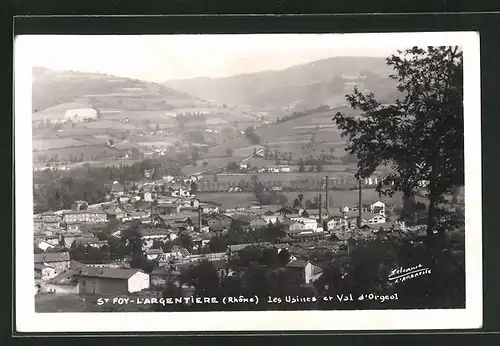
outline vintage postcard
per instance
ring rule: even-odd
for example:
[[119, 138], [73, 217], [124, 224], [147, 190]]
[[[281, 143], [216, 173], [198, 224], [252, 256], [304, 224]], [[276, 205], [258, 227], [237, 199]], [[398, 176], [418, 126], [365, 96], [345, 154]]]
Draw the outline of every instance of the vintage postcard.
[[15, 37], [15, 89], [16, 273], [16, 330], [24, 332], [245, 331], [315, 331], [469, 329], [482, 327], [481, 115], [480, 110], [479, 34], [472, 32], [436, 32], [428, 33], [330, 34], [165, 35], [108, 36], [28, 35]]

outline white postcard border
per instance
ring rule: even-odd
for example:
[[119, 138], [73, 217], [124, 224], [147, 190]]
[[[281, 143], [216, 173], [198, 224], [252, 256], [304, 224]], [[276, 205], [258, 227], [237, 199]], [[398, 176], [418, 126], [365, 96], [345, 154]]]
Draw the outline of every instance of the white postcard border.
[[482, 202], [480, 68], [479, 34], [475, 32], [429, 32], [425, 33], [331, 34], [322, 34], [345, 45], [350, 44], [374, 46], [386, 43], [417, 46], [458, 45], [463, 47], [464, 57], [465, 176], [466, 270], [466, 309], [434, 310], [293, 311], [237, 312], [172, 312], [118, 313], [35, 313], [34, 306], [33, 230], [32, 209], [33, 198], [32, 183], [32, 159], [31, 100], [32, 70], [30, 44], [36, 35], [18, 36], [15, 40], [14, 52], [15, 156], [15, 208], [16, 212], [15, 237], [15, 296], [16, 330], [20, 332], [90, 332], [219, 331], [272, 331], [369, 330], [476, 329], [482, 326], [483, 297], [482, 280]]

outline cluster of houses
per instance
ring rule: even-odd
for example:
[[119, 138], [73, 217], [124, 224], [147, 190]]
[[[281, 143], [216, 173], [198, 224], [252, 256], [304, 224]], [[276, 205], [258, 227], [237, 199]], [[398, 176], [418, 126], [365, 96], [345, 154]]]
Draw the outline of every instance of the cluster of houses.
[[[325, 251], [338, 252], [360, 237], [368, 239], [381, 230], [401, 229], [405, 226], [400, 223], [387, 222], [385, 204], [380, 201], [367, 205], [362, 205], [362, 227], [358, 225], [359, 211], [357, 207], [344, 207], [340, 209], [298, 209], [280, 205], [258, 206], [222, 210], [218, 205], [197, 200], [194, 196], [185, 194], [159, 193], [153, 189], [126, 193], [122, 185], [116, 182], [111, 188], [112, 201], [91, 205], [84, 201], [75, 201], [70, 209], [34, 215], [35, 276], [36, 292], [95, 294], [124, 294], [153, 289], [168, 282], [180, 284], [180, 274], [192, 265], [204, 260], [212, 262], [220, 276], [232, 274], [227, 261], [248, 246], [275, 248], [278, 252], [287, 249], [291, 255], [287, 267], [296, 272], [304, 283], [314, 282], [322, 273], [321, 267], [307, 256], [312, 252], [321, 246], [331, 247]], [[72, 261], [67, 250], [76, 244], [98, 248], [106, 245], [106, 241], [99, 240], [96, 235], [99, 230], [108, 226], [114, 220], [120, 221], [112, 236], [120, 237], [128, 222], [136, 221], [141, 224], [139, 230], [144, 252], [148, 259], [158, 264], [150, 274], [131, 268], [127, 261], [99, 264], [84, 264]], [[206, 249], [214, 236], [226, 234], [234, 226], [247, 233], [269, 225], [279, 225], [285, 234], [274, 243], [242, 244], [227, 246], [227, 252], [192, 254], [185, 248], [175, 245], [167, 252], [154, 244], [172, 242], [184, 233], [191, 237], [193, 250]]]

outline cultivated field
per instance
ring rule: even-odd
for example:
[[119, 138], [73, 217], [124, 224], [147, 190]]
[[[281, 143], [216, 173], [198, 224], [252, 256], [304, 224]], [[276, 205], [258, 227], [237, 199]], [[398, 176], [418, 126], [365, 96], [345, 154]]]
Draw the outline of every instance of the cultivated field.
[[250, 146], [241, 148], [234, 150], [233, 155], [233, 156], [242, 157], [247, 157], [253, 154], [254, 150], [258, 151], [262, 149], [264, 149], [264, 147], [260, 145], [252, 145], [254, 146]]
[[[260, 173], [236, 174], [217, 174], [217, 180], [220, 182], [227, 182], [236, 183], [242, 181], [251, 181], [253, 176], [257, 176], [259, 182], [284, 182], [304, 180], [311, 180], [324, 179], [326, 175], [332, 178], [340, 178], [344, 177], [353, 179], [353, 173], [342, 171], [336, 172], [302, 172], [280, 173], [270, 173], [266, 172]], [[212, 174], [203, 176], [213, 182], [214, 175]]]
[[[325, 112], [321, 112], [286, 121], [281, 123], [262, 126], [256, 129], [255, 132], [260, 138], [261, 145], [267, 145], [273, 150], [277, 150], [281, 152], [291, 152], [295, 156], [318, 156], [322, 154], [330, 154], [330, 149], [334, 148], [334, 156], [344, 156], [346, 143], [332, 119], [336, 111], [342, 111], [348, 113], [354, 113], [349, 108], [340, 108], [338, 109]], [[210, 149], [210, 153], [214, 155], [224, 155], [228, 147], [236, 150], [253, 145], [243, 134], [235, 138], [226, 140], [216, 147]]]
[[98, 121], [86, 123], [84, 126], [85, 129], [102, 129], [102, 128], [106, 129], [111, 128], [109, 129], [124, 130], [140, 130], [141, 128], [130, 124], [120, 123], [122, 122], [111, 121], [101, 120], [103, 121]]
[[[253, 193], [247, 192], [217, 192], [209, 193], [201, 192], [196, 195], [201, 201], [212, 201], [222, 204], [222, 208], [227, 208], [242, 207], [257, 202]], [[357, 205], [358, 201], [358, 190], [352, 190], [343, 191], [335, 190], [330, 190], [329, 194], [333, 199], [333, 204], [334, 208], [339, 208], [346, 205], [351, 206]], [[379, 200], [389, 205], [400, 205], [402, 202], [402, 195], [398, 192], [392, 197], [380, 197], [374, 189], [364, 189], [362, 192], [362, 202], [367, 204], [375, 202]], [[300, 193], [304, 194], [303, 203], [307, 200], [313, 201], [316, 196], [317, 198], [321, 192], [324, 204], [325, 202], [325, 191], [298, 191], [296, 192], [279, 192], [286, 196], [288, 200], [287, 204], [291, 205]], [[424, 201], [427, 199], [418, 196], [417, 200]]]
[[88, 160], [103, 155], [104, 157], [109, 156], [117, 156], [122, 154], [122, 151], [115, 149], [102, 145], [87, 145], [89, 146], [74, 147], [62, 148], [58, 149], [44, 150], [33, 152], [33, 160], [36, 162], [41, 160], [41, 158], [53, 157], [56, 154], [59, 160], [68, 160], [72, 156], [80, 157], [83, 153], [84, 159]]
[[33, 151], [39, 151], [55, 149], [70, 147], [75, 147], [82, 146], [86, 145], [86, 143], [76, 139], [66, 138], [62, 138], [60, 139], [40, 139], [32, 141]]
[[89, 161], [72, 163], [65, 166], [72, 169], [81, 167], [86, 164], [89, 164], [94, 167], [109, 167], [123, 165], [131, 165], [135, 163], [141, 162], [141, 160], [124, 159], [122, 160], [113, 160], [93, 161]]
[[227, 192], [223, 192], [207, 193], [201, 192], [196, 194], [196, 197], [201, 201], [209, 201], [221, 204], [222, 208], [230, 208], [241, 207], [249, 205], [253, 203], [258, 203], [253, 193], [240, 192], [234, 193]]
[[[210, 158], [198, 160], [196, 166], [190, 165], [182, 167], [182, 172], [186, 175], [190, 175], [204, 172], [224, 167], [227, 167], [228, 163], [233, 162], [233, 161], [237, 162], [241, 161], [244, 157], [236, 157], [224, 157]], [[208, 163], [207, 166], [202, 165], [205, 161]], [[213, 176], [211, 173], [209, 179], [213, 180]]]

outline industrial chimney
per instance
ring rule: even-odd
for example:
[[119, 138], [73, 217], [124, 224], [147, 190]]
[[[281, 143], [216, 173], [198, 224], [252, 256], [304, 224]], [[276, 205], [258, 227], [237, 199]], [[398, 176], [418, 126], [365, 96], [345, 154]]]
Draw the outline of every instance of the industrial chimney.
[[323, 227], [322, 218], [322, 194], [319, 194], [319, 203], [318, 207], [319, 211], [319, 227]]
[[200, 205], [198, 208], [198, 222], [199, 230], [197, 231], [201, 232], [202, 226], [202, 208]]
[[326, 176], [325, 179], [325, 188], [326, 192], [325, 199], [325, 210], [328, 215], [329, 203], [329, 198], [328, 194], [329, 182], [328, 176]]

